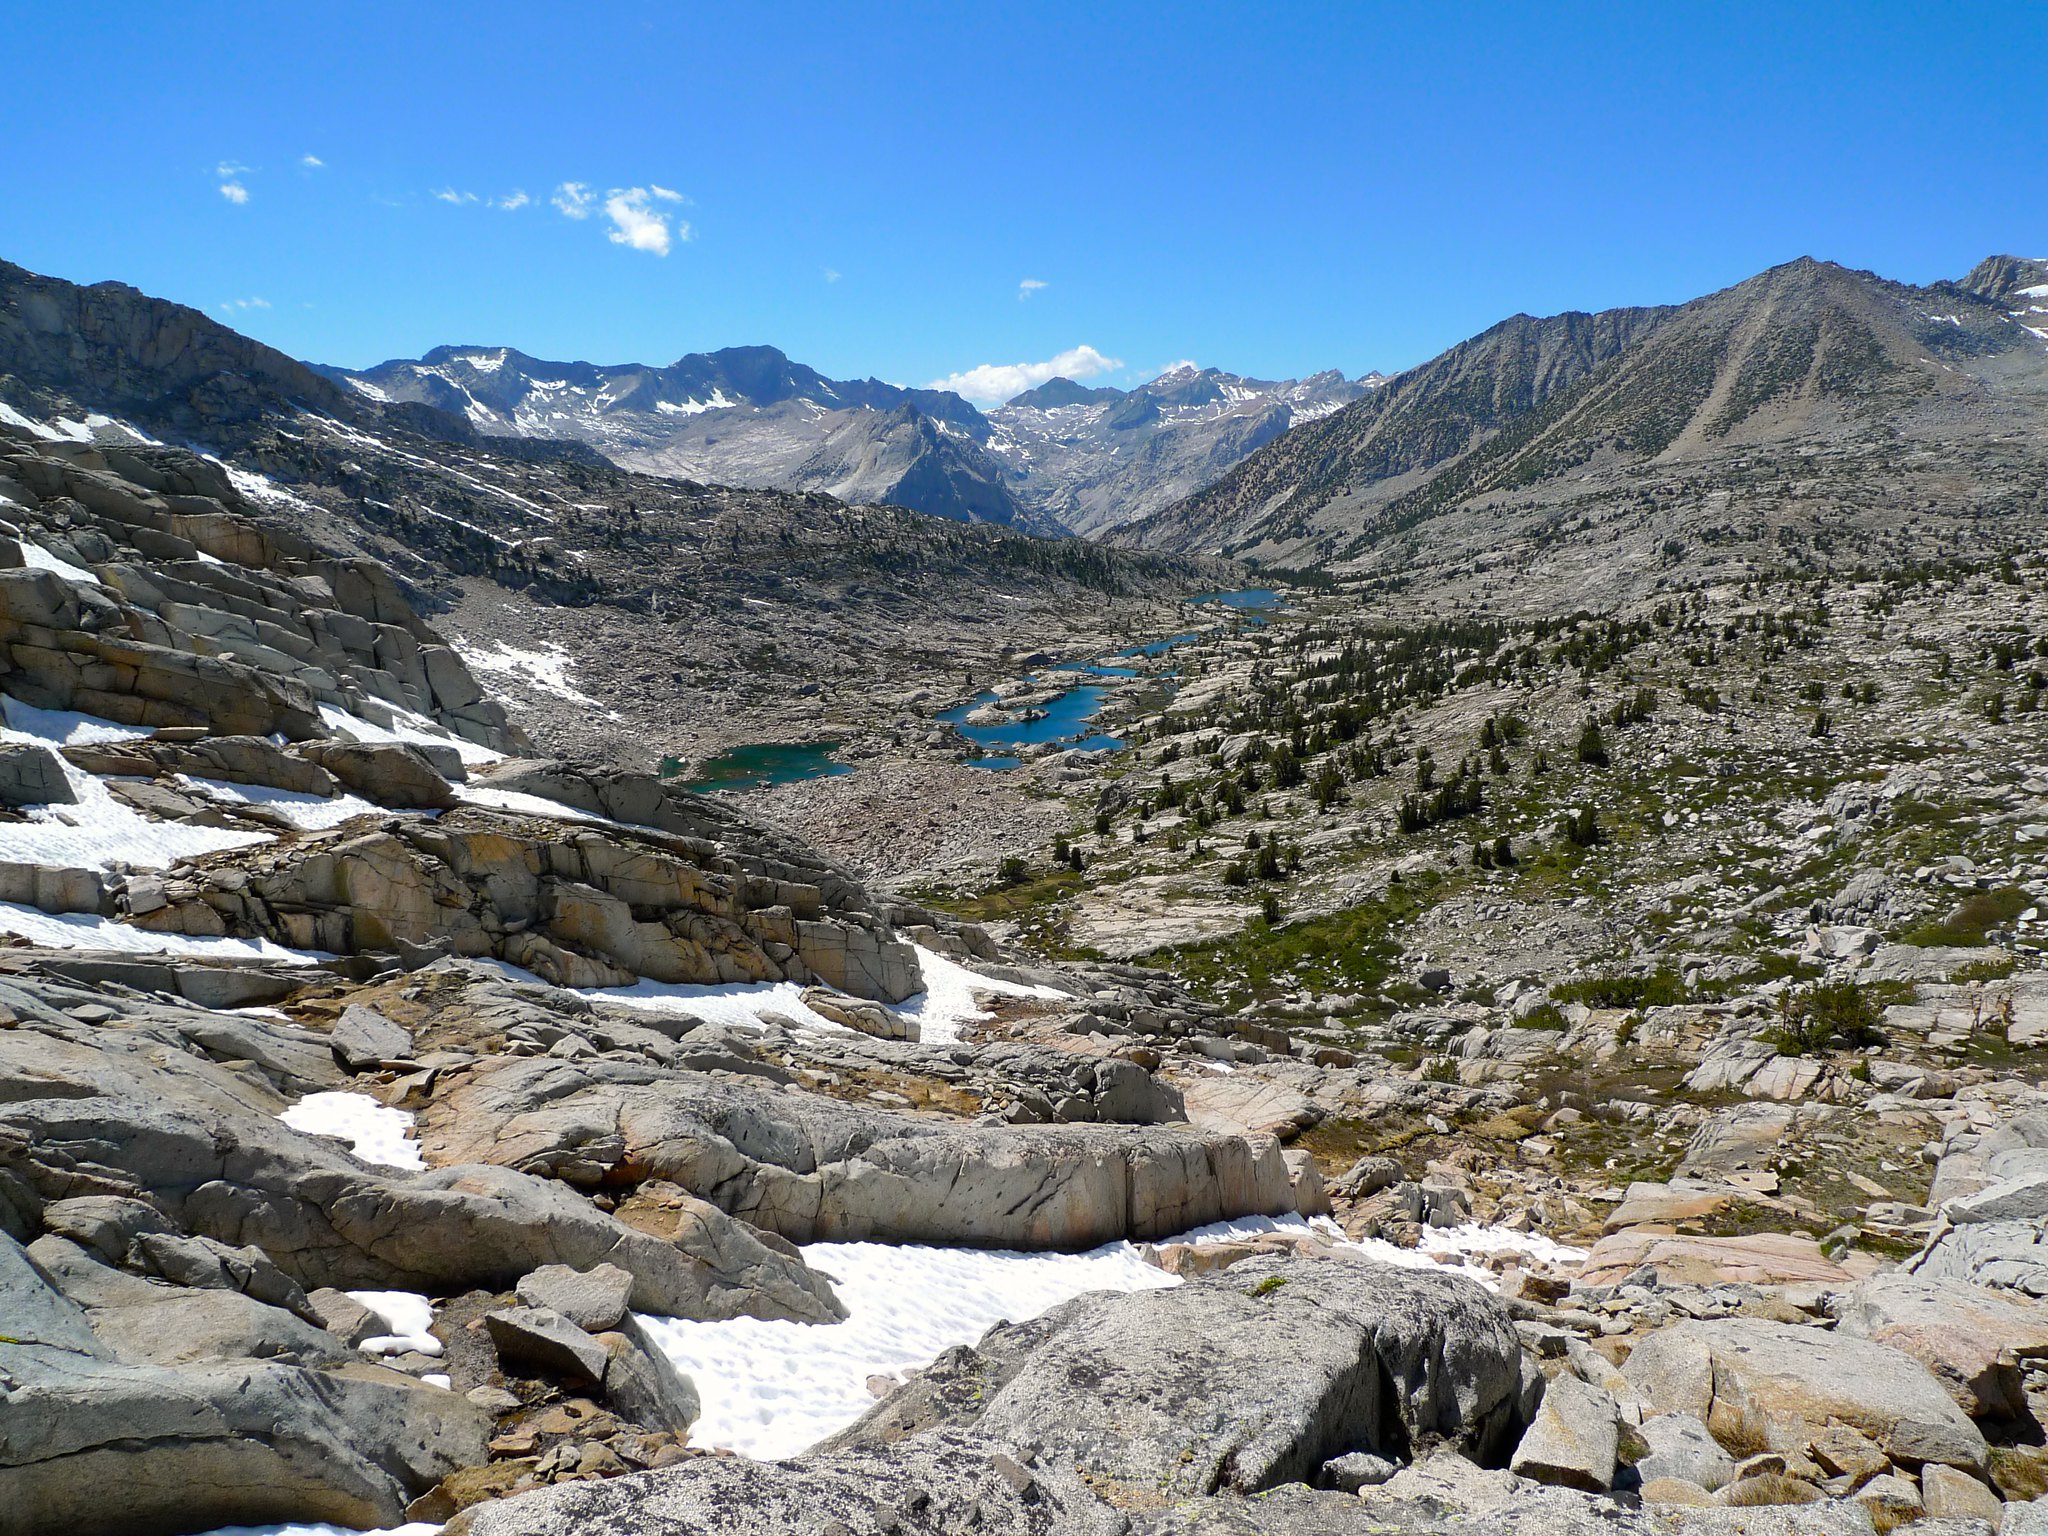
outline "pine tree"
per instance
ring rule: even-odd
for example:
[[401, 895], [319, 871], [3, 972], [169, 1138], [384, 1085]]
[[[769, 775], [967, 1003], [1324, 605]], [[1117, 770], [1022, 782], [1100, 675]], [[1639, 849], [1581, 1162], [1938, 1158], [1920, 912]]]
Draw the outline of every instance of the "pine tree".
[[1609, 761], [1598, 721], [1588, 716], [1577, 744], [1577, 757], [1583, 763], [1597, 767], [1608, 767]]

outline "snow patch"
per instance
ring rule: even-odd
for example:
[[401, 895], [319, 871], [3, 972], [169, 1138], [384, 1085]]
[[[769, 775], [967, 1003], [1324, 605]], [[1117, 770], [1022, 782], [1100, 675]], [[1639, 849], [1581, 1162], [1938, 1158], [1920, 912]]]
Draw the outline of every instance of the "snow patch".
[[557, 642], [544, 642], [532, 649], [519, 649], [500, 639], [488, 649], [457, 638], [454, 647], [473, 672], [504, 681], [515, 688], [541, 691], [590, 708], [602, 709], [600, 702], [575, 688], [568, 675], [577, 660]]
[[292, 1128], [305, 1134], [332, 1137], [349, 1142], [353, 1153], [360, 1161], [396, 1168], [422, 1169], [426, 1166], [417, 1142], [410, 1138], [415, 1116], [408, 1112], [384, 1106], [368, 1094], [344, 1091], [329, 1091], [308, 1095], [282, 1112], [278, 1118]]
[[[794, 1455], [860, 1417], [874, 1404], [867, 1378], [919, 1370], [948, 1348], [974, 1342], [997, 1322], [1026, 1320], [1082, 1293], [1172, 1288], [1182, 1281], [1147, 1262], [1133, 1242], [1115, 1242], [1078, 1254], [965, 1249], [871, 1243], [816, 1243], [801, 1249], [806, 1263], [829, 1277], [850, 1316], [840, 1324], [812, 1325], [741, 1318], [716, 1323], [643, 1316], [642, 1320], [667, 1357], [697, 1382], [704, 1413], [692, 1430], [692, 1441], [768, 1460]], [[1517, 1250], [1582, 1257], [1539, 1236], [1474, 1226], [1433, 1233], [1436, 1249], [1404, 1250], [1385, 1243], [1350, 1244], [1328, 1220], [1254, 1217], [1204, 1226], [1161, 1243], [1208, 1243], [1281, 1233], [1318, 1231], [1363, 1256], [1412, 1268], [1454, 1270], [1491, 1285], [1487, 1271], [1443, 1262], [1437, 1256]]]
[[19, 541], [25, 568], [51, 571], [70, 582], [98, 584], [99, 580], [92, 571], [67, 562], [31, 541], [24, 539]]
[[106, 950], [137, 954], [171, 954], [198, 959], [240, 959], [299, 965], [337, 958], [329, 952], [291, 950], [266, 939], [205, 938], [143, 929], [92, 914], [50, 914], [28, 907], [0, 902], [0, 932], [13, 934], [41, 947]]
[[30, 418], [0, 400], [0, 422], [25, 430], [44, 440], [61, 440], [65, 435], [45, 423]]
[[[589, 1000], [657, 1011], [682, 1012], [708, 1022], [761, 1028], [764, 1013], [775, 1013], [802, 1028], [831, 1033], [849, 1033], [848, 1028], [813, 1011], [802, 999], [802, 987], [791, 982], [704, 985], [665, 983], [643, 980], [629, 987], [576, 989], [576, 994]], [[508, 966], [521, 980], [538, 981], [537, 977]]]
[[503, 754], [445, 731], [439, 725], [423, 716], [389, 705], [395, 722], [391, 727], [378, 726], [331, 704], [318, 705], [319, 714], [331, 733], [344, 739], [366, 743], [409, 743], [453, 747], [467, 765], [502, 761]]
[[433, 1321], [433, 1305], [423, 1294], [398, 1291], [363, 1290], [346, 1292], [348, 1296], [379, 1317], [391, 1331], [365, 1340], [360, 1347], [364, 1353], [381, 1355], [414, 1352], [437, 1357], [443, 1353], [444, 1344], [429, 1331]]
[[1027, 1319], [1086, 1291], [1172, 1288], [1179, 1280], [1144, 1261], [1133, 1244], [1118, 1242], [1081, 1254], [1031, 1253], [858, 1243], [813, 1243], [802, 1250], [806, 1262], [829, 1277], [850, 1316], [833, 1326], [741, 1319], [711, 1323], [652, 1317], [641, 1319], [665, 1354], [697, 1383], [704, 1411], [690, 1433], [693, 1445], [724, 1446], [765, 1460], [792, 1456], [856, 1419], [875, 1402], [865, 1383], [870, 1376], [919, 1369], [952, 1345], [973, 1342], [999, 1321]]
[[623, 825], [547, 798], [526, 793], [476, 785], [463, 784], [455, 786], [457, 797], [466, 803], [516, 814], [541, 816], [600, 825]]
[[709, 400], [705, 401], [692, 400], [679, 403], [664, 401], [656, 401], [656, 409], [664, 414], [681, 415], [694, 415], [717, 409], [733, 408], [740, 404], [725, 397], [721, 389], [715, 387]]
[[987, 1019], [992, 1015], [979, 1007], [977, 997], [989, 995], [1065, 1001], [1070, 995], [1053, 987], [1027, 985], [985, 976], [921, 946], [914, 946], [926, 990], [895, 1006], [896, 1013], [919, 1022], [921, 1043], [953, 1043], [959, 1041], [961, 1024]]
[[146, 738], [153, 734], [150, 727], [122, 725], [102, 718], [72, 711], [45, 709], [29, 705], [10, 696], [0, 696], [0, 706], [7, 728], [21, 734], [34, 737], [52, 746], [111, 743]]
[[229, 805], [259, 807], [282, 816], [295, 827], [304, 831], [325, 830], [359, 815], [389, 816], [393, 813], [349, 792], [329, 797], [271, 787], [178, 775], [178, 782], [214, 801]]
[[[27, 808], [22, 822], [0, 824], [0, 861], [41, 864], [82, 869], [105, 869], [121, 863], [144, 868], [166, 868], [183, 858], [271, 841], [270, 833], [241, 829], [205, 827], [149, 819], [114, 797], [103, 780], [61, 757], [57, 759], [76, 798], [74, 803]], [[48, 738], [34, 732], [0, 728], [0, 742], [48, 744]], [[8, 718], [13, 719], [15, 701], [8, 699]]]

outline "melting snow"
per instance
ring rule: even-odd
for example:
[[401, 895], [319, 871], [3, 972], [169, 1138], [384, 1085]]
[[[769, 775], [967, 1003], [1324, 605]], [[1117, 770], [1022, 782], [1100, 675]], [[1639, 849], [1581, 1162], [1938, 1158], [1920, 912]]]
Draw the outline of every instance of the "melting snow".
[[960, 1025], [992, 1016], [977, 1005], [977, 994], [1063, 1000], [1069, 994], [1048, 986], [1033, 986], [984, 976], [943, 956], [914, 945], [926, 990], [896, 1006], [896, 1012], [919, 1023], [922, 1043], [952, 1043], [958, 1041]]
[[50, 914], [28, 907], [0, 902], [0, 932], [11, 933], [43, 947], [97, 949], [139, 954], [175, 954], [188, 957], [257, 960], [287, 964], [308, 964], [335, 958], [328, 952], [291, 950], [266, 939], [205, 938], [143, 929], [92, 914]]
[[5, 423], [28, 431], [34, 435], [46, 440], [60, 439], [65, 436], [45, 423], [30, 418], [0, 400], [0, 423]]
[[491, 650], [457, 639], [455, 648], [473, 672], [504, 680], [514, 686], [536, 689], [591, 708], [603, 708], [599, 701], [576, 689], [568, 678], [576, 659], [557, 642], [544, 642], [535, 649], [518, 649], [499, 639]]
[[270, 787], [179, 775], [179, 782], [213, 800], [232, 805], [260, 807], [283, 817], [298, 829], [309, 831], [327, 829], [357, 816], [373, 814], [387, 816], [393, 813], [353, 794], [343, 793], [328, 797]]
[[[0, 823], [0, 860], [85, 869], [103, 869], [119, 863], [162, 869], [186, 857], [269, 841], [272, 834], [250, 830], [205, 827], [149, 819], [114, 797], [103, 780], [58, 757], [76, 799], [75, 803], [29, 808], [22, 823]], [[49, 743], [40, 732], [0, 729], [0, 741]], [[15, 718], [14, 700], [8, 699], [9, 720]]]
[[279, 1117], [287, 1125], [306, 1134], [332, 1137], [349, 1142], [354, 1155], [363, 1162], [406, 1169], [423, 1169], [426, 1165], [416, 1142], [410, 1138], [414, 1117], [410, 1112], [384, 1106], [368, 1094], [332, 1090], [308, 1095], [282, 1112]]
[[[590, 1000], [658, 1011], [682, 1011], [708, 1022], [760, 1027], [763, 1013], [775, 1013], [803, 1028], [847, 1034], [847, 1028], [816, 1013], [802, 1001], [802, 988], [793, 982], [712, 985], [672, 984], [643, 980], [629, 987], [578, 989], [576, 994]], [[504, 969], [523, 981], [538, 980], [530, 974], [506, 965]]]
[[[819, 1243], [803, 1247], [805, 1262], [830, 1278], [850, 1317], [837, 1325], [815, 1325], [742, 1319], [711, 1323], [652, 1317], [642, 1318], [671, 1361], [696, 1380], [704, 1412], [692, 1431], [693, 1444], [722, 1445], [764, 1460], [794, 1455], [858, 1418], [874, 1403], [867, 1378], [922, 1368], [949, 1347], [974, 1342], [999, 1321], [1023, 1321], [1084, 1292], [1169, 1288], [1182, 1282], [1145, 1261], [1137, 1245], [1118, 1241], [1077, 1255], [858, 1243]], [[1536, 1256], [1584, 1257], [1538, 1236], [1470, 1225], [1428, 1235], [1432, 1246], [1413, 1251], [1378, 1242], [1338, 1246], [1402, 1267], [1450, 1270], [1492, 1284], [1484, 1269], [1444, 1264], [1431, 1255], [1527, 1251]], [[1166, 1242], [1211, 1242], [1288, 1231], [1336, 1236], [1334, 1223], [1289, 1218], [1254, 1217], [1206, 1226]]]
[[1120, 1242], [1080, 1254], [1027, 1253], [859, 1243], [815, 1243], [802, 1249], [806, 1262], [830, 1277], [850, 1317], [834, 1326], [744, 1319], [710, 1323], [650, 1317], [642, 1319], [672, 1362], [694, 1378], [704, 1407], [691, 1441], [767, 1459], [794, 1455], [861, 1416], [875, 1401], [865, 1384], [869, 1376], [920, 1368], [952, 1345], [973, 1342], [999, 1321], [1027, 1319], [1085, 1291], [1169, 1288], [1179, 1280], [1142, 1260], [1135, 1245]]
[[50, 745], [78, 745], [126, 741], [148, 737], [153, 733], [149, 727], [128, 726], [78, 712], [43, 709], [26, 704], [10, 696], [0, 696], [0, 710], [4, 710], [5, 724], [13, 731], [38, 738]]
[[93, 572], [65, 561], [34, 543], [24, 539], [19, 542], [25, 568], [49, 570], [70, 582], [97, 584], [98, 579]]
[[330, 704], [319, 704], [318, 709], [322, 719], [332, 733], [345, 739], [368, 743], [381, 742], [399, 742], [453, 747], [467, 765], [501, 761], [503, 754], [445, 731], [426, 717], [390, 705], [395, 723], [390, 727], [379, 726]]
[[[847, 1027], [814, 1011], [802, 1000], [803, 987], [793, 982], [737, 984], [674, 984], [643, 980], [629, 987], [577, 989], [577, 994], [590, 1000], [646, 1009], [683, 1011], [709, 1022], [756, 1027], [763, 1023], [763, 1014], [774, 1013], [803, 1029], [846, 1034]], [[918, 1023], [922, 1043], [957, 1042], [961, 1025], [990, 1017], [976, 1002], [977, 993], [1061, 1000], [1068, 995], [1052, 988], [1031, 986], [985, 977], [920, 946], [914, 946], [926, 989], [894, 1007], [893, 1011]], [[515, 980], [532, 983], [540, 980], [527, 971], [500, 963], [501, 969]]]
[[366, 1339], [359, 1348], [370, 1354], [391, 1354], [414, 1352], [437, 1357], [443, 1353], [443, 1343], [429, 1332], [433, 1319], [433, 1305], [425, 1295], [400, 1291], [347, 1291], [350, 1297], [382, 1319], [391, 1332]]

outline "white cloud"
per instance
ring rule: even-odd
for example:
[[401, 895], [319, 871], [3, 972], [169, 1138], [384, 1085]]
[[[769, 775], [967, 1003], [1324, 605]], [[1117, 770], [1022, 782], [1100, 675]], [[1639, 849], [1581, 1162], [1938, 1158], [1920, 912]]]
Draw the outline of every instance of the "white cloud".
[[478, 196], [471, 192], [459, 192], [448, 186], [433, 192], [434, 198], [452, 205], [472, 204], [479, 201]]
[[1034, 294], [1048, 286], [1047, 282], [1032, 278], [1026, 278], [1019, 282], [1017, 297], [1020, 302], [1030, 298]]
[[325, 162], [315, 155], [309, 153], [301, 156], [299, 164], [305, 169], [319, 169], [324, 167]]
[[248, 203], [249, 194], [245, 186], [237, 181], [230, 180], [222, 183], [218, 189], [222, 197], [232, 204], [241, 205]]
[[1061, 375], [1078, 380], [1122, 369], [1123, 363], [1083, 344], [1045, 361], [1003, 365], [983, 364], [932, 382], [929, 388], [955, 391], [972, 401], [999, 403]]
[[516, 190], [510, 194], [496, 199], [494, 206], [502, 210], [511, 211], [526, 207], [534, 200], [522, 190]]
[[842, 275], [838, 270], [828, 267], [823, 270], [824, 280], [829, 284], [838, 282]]
[[267, 310], [272, 307], [269, 301], [260, 297], [248, 297], [224, 301], [217, 307], [227, 312], [258, 310]]
[[671, 230], [668, 215], [653, 206], [654, 199], [681, 202], [681, 195], [664, 189], [635, 187], [611, 190], [603, 201], [604, 213], [614, 225], [607, 237], [614, 243], [664, 257], [670, 252], [672, 238], [687, 241], [692, 234], [688, 223], [678, 219]]
[[580, 220], [588, 217], [597, 194], [587, 185], [579, 182], [564, 182], [558, 186], [551, 198], [553, 204], [564, 216]]
[[216, 165], [215, 174], [222, 179], [231, 179], [246, 173], [252, 168], [234, 161], [223, 160]]
[[[680, 192], [658, 184], [610, 189], [601, 195], [589, 184], [572, 181], [559, 184], [550, 196], [550, 202], [564, 216], [577, 221], [588, 219], [594, 211], [601, 211], [612, 227], [606, 233], [610, 242], [655, 255], [666, 256], [676, 241], [688, 241], [693, 236], [690, 224], [661, 205], [686, 205], [690, 200]], [[522, 192], [498, 201], [495, 206], [517, 209], [530, 201]]]

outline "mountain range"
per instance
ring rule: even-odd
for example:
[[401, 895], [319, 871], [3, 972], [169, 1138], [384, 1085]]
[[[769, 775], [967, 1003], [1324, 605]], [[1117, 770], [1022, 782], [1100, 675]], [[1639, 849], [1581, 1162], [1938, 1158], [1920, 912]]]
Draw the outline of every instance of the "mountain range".
[[1283, 435], [1181, 502], [1109, 533], [1111, 541], [1164, 550], [1197, 550], [1505, 600], [1605, 602], [1655, 586], [1660, 572], [1682, 568], [1688, 577], [1788, 565], [1834, 565], [2037, 548], [2048, 519], [2048, 262], [1994, 256], [1957, 281], [1915, 287], [1812, 258], [1796, 260], [1688, 304], [1509, 319], [1396, 377], [1352, 405]]
[[[566, 709], [560, 689], [545, 684], [526, 706], [547, 745], [643, 755], [651, 739], [683, 747], [702, 734], [732, 731], [774, 678], [840, 720], [892, 722], [902, 694], [1041, 646], [1100, 645], [1128, 631], [1126, 614], [1233, 583], [1238, 567], [933, 516], [894, 505], [855, 506], [816, 491], [737, 488], [624, 469], [583, 441], [478, 432], [473, 418], [422, 400], [376, 399], [192, 310], [115, 283], [77, 285], [0, 262], [0, 439], [64, 443], [84, 455], [200, 451], [230, 479], [236, 512], [338, 558], [369, 558], [390, 571], [409, 604], [464, 644], [573, 657], [580, 686], [606, 707]], [[549, 743], [544, 714], [552, 707], [571, 735]], [[710, 388], [738, 388], [746, 376], [731, 373]]]
[[1160, 508], [1203, 486], [1296, 422], [1312, 420], [1368, 392], [1332, 370], [1305, 381], [1260, 381], [1186, 364], [1128, 392], [1057, 378], [986, 414], [955, 393], [863, 380], [833, 380], [765, 345], [688, 355], [665, 367], [546, 361], [507, 347], [442, 346], [417, 359], [395, 359], [364, 370], [322, 369], [323, 375], [378, 403], [423, 403], [464, 418], [480, 435], [582, 441], [623, 467], [654, 474], [747, 487], [821, 491], [855, 504], [886, 502], [957, 520], [1004, 524], [1039, 534], [1091, 533]]
[[[1509, 318], [1398, 376], [1267, 381], [1182, 365], [1128, 391], [1056, 377], [985, 413], [952, 392], [828, 378], [767, 346], [690, 355], [665, 368], [546, 362], [508, 348], [452, 347], [354, 372], [299, 363], [198, 313], [110, 283], [83, 288], [0, 264], [0, 401], [84, 421], [97, 412], [344, 493], [326, 513], [342, 532], [374, 524], [379, 557], [430, 573], [449, 528], [413, 516], [397, 538], [379, 508], [423, 504], [512, 541], [551, 536], [534, 517], [453, 487], [536, 479], [539, 505], [597, 500], [565, 479], [603, 480], [624, 504], [663, 507], [706, 483], [875, 504], [1040, 535], [1077, 531], [1108, 545], [1178, 558], [1218, 556], [1423, 592], [1473, 606], [1606, 607], [1667, 585], [1771, 570], [1910, 563], [2038, 548], [2048, 534], [2048, 261], [1995, 255], [1959, 279], [1918, 286], [1804, 257], [1687, 303]], [[810, 501], [761, 501], [763, 530], [829, 522]], [[378, 440], [375, 474], [341, 451], [351, 432]], [[660, 586], [621, 566], [608, 580], [650, 602]], [[935, 534], [913, 519], [893, 534], [921, 552]], [[1153, 582], [1167, 568], [1133, 566], [1103, 580]], [[989, 557], [955, 543], [940, 563]], [[421, 458], [448, 471], [423, 490]]]

